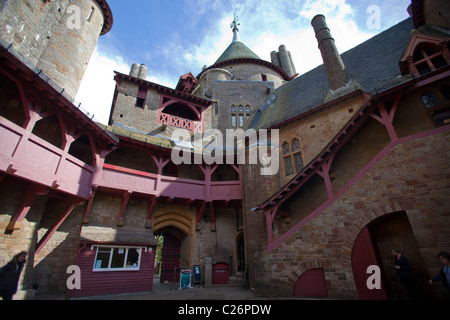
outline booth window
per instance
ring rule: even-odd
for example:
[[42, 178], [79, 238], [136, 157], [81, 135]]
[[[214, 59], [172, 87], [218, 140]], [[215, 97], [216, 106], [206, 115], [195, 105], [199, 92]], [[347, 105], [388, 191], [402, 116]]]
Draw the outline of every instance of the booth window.
[[94, 265], [94, 271], [111, 271], [134, 270], [139, 270], [142, 248], [109, 247], [98, 247]]

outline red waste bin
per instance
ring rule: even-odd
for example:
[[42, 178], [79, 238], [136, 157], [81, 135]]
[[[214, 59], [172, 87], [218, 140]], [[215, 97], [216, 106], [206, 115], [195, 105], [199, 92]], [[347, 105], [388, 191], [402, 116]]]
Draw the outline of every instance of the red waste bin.
[[215, 285], [225, 285], [229, 283], [229, 278], [230, 270], [229, 265], [225, 263], [219, 262], [214, 265], [212, 269], [212, 283]]

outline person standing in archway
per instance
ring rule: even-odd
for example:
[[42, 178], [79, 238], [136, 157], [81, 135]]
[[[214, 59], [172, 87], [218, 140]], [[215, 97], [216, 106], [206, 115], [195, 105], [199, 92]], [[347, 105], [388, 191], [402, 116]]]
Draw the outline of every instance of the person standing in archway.
[[18, 254], [14, 256], [10, 262], [0, 269], [0, 296], [4, 300], [12, 300], [13, 296], [17, 291], [19, 279], [25, 263], [26, 264], [27, 252], [23, 251]]
[[401, 284], [405, 286], [409, 294], [411, 299], [415, 299], [415, 288], [411, 271], [411, 266], [408, 259], [397, 249], [392, 249], [391, 252], [394, 257], [394, 268], [396, 269], [398, 278], [399, 278]]

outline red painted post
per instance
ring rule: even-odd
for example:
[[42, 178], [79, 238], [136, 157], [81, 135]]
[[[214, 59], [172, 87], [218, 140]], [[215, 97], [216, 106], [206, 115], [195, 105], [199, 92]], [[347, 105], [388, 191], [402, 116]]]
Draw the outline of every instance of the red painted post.
[[210, 230], [213, 232], [217, 231], [216, 230], [216, 226], [215, 211], [214, 206], [212, 201], [208, 204], [210, 205], [211, 221], [211, 226]]
[[117, 222], [117, 226], [120, 227], [122, 227], [124, 223], [124, 219], [125, 211], [127, 207], [129, 200], [132, 194], [132, 192], [130, 191], [128, 191], [124, 194], [121, 207], [119, 215]]
[[84, 202], [77, 202], [67, 205], [66, 207], [61, 214], [49, 229], [39, 242], [36, 248], [35, 255], [38, 255], [46, 244], [57, 230], [60, 226], [70, 214], [76, 206], [80, 205]]
[[149, 203], [149, 205], [147, 211], [147, 215], [146, 219], [145, 228], [151, 228], [151, 221], [154, 210], [159, 199], [159, 197], [155, 196], [154, 196], [152, 200]]
[[95, 194], [98, 188], [98, 186], [94, 185], [92, 188], [91, 194], [90, 194], [87, 207], [83, 217], [82, 222], [84, 224], [88, 224], [90, 219], [91, 211]]
[[197, 212], [196, 223], [196, 230], [199, 231], [200, 229], [200, 222], [203, 216], [204, 211], [206, 206], [206, 201], [203, 201], [202, 205], [201, 206]]

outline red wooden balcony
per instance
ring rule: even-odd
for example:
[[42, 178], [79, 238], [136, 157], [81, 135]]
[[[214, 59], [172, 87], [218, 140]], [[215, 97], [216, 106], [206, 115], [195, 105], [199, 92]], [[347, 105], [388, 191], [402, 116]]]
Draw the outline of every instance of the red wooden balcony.
[[242, 194], [240, 181], [206, 181], [164, 176], [106, 164], [96, 172], [95, 168], [72, 156], [68, 152], [57, 147], [4, 118], [0, 116], [0, 171], [7, 173], [52, 189], [82, 198], [87, 199], [91, 193], [92, 185], [97, 185], [102, 188], [123, 191], [128, 191], [155, 196], [193, 200], [214, 201], [223, 201], [242, 200]]
[[44, 140], [34, 135], [30, 132], [0, 116], [0, 170], [7, 173], [51, 188], [83, 198], [87, 198], [91, 191], [91, 181], [95, 169]]
[[194, 133], [198, 132], [202, 132], [203, 130], [202, 122], [200, 121], [195, 121], [186, 119], [172, 115], [164, 113], [159, 113], [158, 123], [163, 124], [165, 124], [169, 126], [174, 126], [180, 128], [189, 130], [194, 132]]
[[164, 176], [159, 176], [155, 174], [126, 168], [107, 164], [104, 164], [103, 169], [95, 178], [94, 184], [103, 188], [128, 191], [162, 197], [202, 200], [211, 201], [221, 200], [226, 201], [242, 199], [242, 194], [240, 181], [229, 181], [211, 182]]

